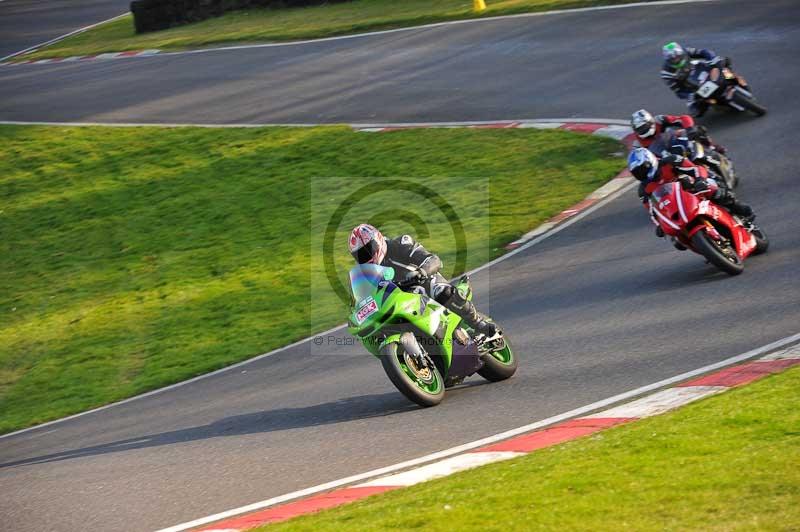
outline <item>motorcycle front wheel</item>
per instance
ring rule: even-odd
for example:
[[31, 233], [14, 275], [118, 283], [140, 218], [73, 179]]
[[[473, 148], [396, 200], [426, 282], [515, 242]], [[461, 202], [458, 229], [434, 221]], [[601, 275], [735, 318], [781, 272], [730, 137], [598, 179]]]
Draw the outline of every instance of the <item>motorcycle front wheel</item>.
[[699, 230], [692, 238], [692, 244], [695, 250], [706, 258], [710, 263], [729, 275], [737, 275], [743, 273], [744, 265], [742, 260], [731, 245], [724, 246], [708, 235], [704, 230]]
[[[390, 380], [401, 393], [411, 401], [423, 407], [428, 407], [437, 405], [443, 400], [445, 392], [444, 379], [429, 356], [418, 344], [412, 333], [404, 333], [401, 343], [392, 342], [383, 347], [380, 352], [380, 359], [385, 372]], [[423, 365], [418, 362], [424, 359], [427, 363]]]
[[764, 106], [760, 104], [753, 98], [749, 98], [745, 96], [741, 93], [737, 91], [733, 96], [733, 101], [747, 110], [753, 113], [758, 116], [762, 116], [766, 114], [768, 110]]
[[750, 232], [754, 237], [756, 241], [756, 247], [752, 254], [756, 255], [761, 254], [766, 252], [769, 246], [769, 240], [765, 232], [760, 227], [756, 227]]

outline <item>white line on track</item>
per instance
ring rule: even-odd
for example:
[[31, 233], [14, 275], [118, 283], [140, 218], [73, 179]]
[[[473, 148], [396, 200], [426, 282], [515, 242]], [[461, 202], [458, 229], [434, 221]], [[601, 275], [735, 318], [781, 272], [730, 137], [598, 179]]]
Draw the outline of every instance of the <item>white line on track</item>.
[[28, 52], [34, 51], [40, 48], [60, 41], [74, 35], [81, 33], [98, 26], [115, 20], [127, 15], [129, 13], [127, 12], [111, 18], [83, 27], [63, 35], [55, 38], [24, 49], [6, 56], [0, 58], [0, 63], [6, 60]]
[[695, 3], [706, 3], [720, 0], [662, 0], [650, 2], [640, 2], [625, 4], [545, 11], [543, 12], [525, 13], [440, 22], [408, 27], [315, 39], [310, 39], [288, 42], [230, 46], [171, 52], [161, 52], [158, 56], [168, 56], [195, 54], [224, 51], [293, 46], [353, 39], [434, 28], [465, 24], [471, 24], [492, 21], [511, 19], [546, 16], [571, 13], [576, 13], [623, 9], [637, 7], [665, 6]]
[[[408, 27], [346, 35], [286, 42], [229, 46], [159, 53], [148, 57], [196, 54], [225, 51], [280, 47], [293, 46], [353, 39], [434, 28], [465, 24], [470, 24], [509, 19], [549, 16], [553, 15], [624, 9], [641, 7], [665, 6], [686, 4], [715, 2], [721, 0], [661, 0], [657, 1], [568, 9], [529, 13], [525, 13], [440, 22]], [[51, 40], [1, 58], [0, 62], [54, 43], [97, 26], [121, 18], [129, 13], [124, 13], [118, 16], [80, 29]]]
[[159, 530], [158, 532], [180, 532], [235, 516], [340, 487], [445, 458], [529, 432], [569, 419], [584, 415], [621, 402], [724, 367], [754, 358], [793, 343], [800, 341], [800, 332], [763, 346], [730, 358], [670, 378], [625, 392], [558, 415], [481, 439], [414, 459], [315, 486], [195, 520]]
[[189, 127], [212, 128], [252, 128], [275, 127], [317, 127], [346, 125], [354, 129], [380, 129], [397, 127], [410, 128], [420, 127], [437, 128], [476, 126], [503, 123], [520, 123], [524, 125], [528, 123], [551, 123], [555, 125], [573, 123], [590, 123], [620, 125], [628, 125], [630, 121], [617, 119], [570, 118], [568, 119], [533, 119], [445, 122], [386, 123], [380, 124], [366, 123], [362, 124], [324, 123], [268, 123], [246, 124], [241, 123], [227, 124], [185, 123], [114, 123], [92, 122], [57, 122], [35, 121], [0, 121], [0, 125], [27, 125], [65, 127], [93, 127], [97, 126], [110, 127], [157, 127], [166, 128]]

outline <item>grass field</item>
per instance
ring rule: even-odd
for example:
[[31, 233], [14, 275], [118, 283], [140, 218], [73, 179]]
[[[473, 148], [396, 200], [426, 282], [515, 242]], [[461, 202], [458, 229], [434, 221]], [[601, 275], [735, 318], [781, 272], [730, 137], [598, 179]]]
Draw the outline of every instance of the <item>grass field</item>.
[[130, 15], [61, 41], [34, 53], [16, 58], [27, 59], [70, 56], [143, 49], [178, 50], [237, 43], [276, 42], [325, 37], [460, 19], [591, 6], [629, 3], [633, 0], [487, 0], [487, 9], [479, 14], [472, 11], [472, 0], [356, 0], [352, 2], [315, 7], [282, 9], [255, 9], [228, 13], [221, 17], [162, 31], [136, 35]]
[[494, 531], [523, 530], [623, 530], [784, 531], [797, 530], [800, 523], [800, 400], [800, 367], [743, 388], [695, 403], [675, 412], [611, 429], [587, 438], [534, 452], [521, 458], [476, 469], [287, 522], [255, 529], [264, 532], [359, 530]]
[[[0, 126], [0, 316], [0, 433], [97, 406], [213, 370], [275, 348], [346, 321], [346, 309], [326, 283], [320, 281], [322, 259], [315, 239], [332, 212], [353, 190], [378, 178], [395, 176], [433, 188], [453, 205], [467, 234], [467, 267], [474, 267], [500, 254], [502, 246], [587, 194], [616, 173], [623, 164], [615, 141], [563, 131], [435, 129], [374, 134], [353, 132], [347, 127], [232, 129], [180, 128], [63, 128]], [[445, 216], [406, 190], [352, 205], [336, 229], [334, 260], [341, 278], [351, 260], [346, 248], [347, 231], [359, 221], [378, 222], [390, 235], [413, 230], [444, 260], [450, 275], [457, 256], [452, 232]]]

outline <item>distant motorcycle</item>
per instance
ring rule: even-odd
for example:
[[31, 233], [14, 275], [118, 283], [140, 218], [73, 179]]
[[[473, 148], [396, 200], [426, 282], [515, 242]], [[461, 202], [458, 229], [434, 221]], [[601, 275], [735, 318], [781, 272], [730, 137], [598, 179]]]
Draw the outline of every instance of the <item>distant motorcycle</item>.
[[752, 254], [765, 253], [770, 243], [764, 231], [752, 223], [747, 223], [711, 201], [701, 199], [683, 187], [679, 181], [662, 184], [650, 194], [650, 202], [651, 217], [659, 224], [665, 235], [672, 237], [678, 247], [682, 249], [687, 248], [705, 257], [708, 262], [730, 275], [738, 275], [743, 271], [745, 258]]
[[696, 99], [704, 101], [709, 104], [726, 106], [742, 112], [749, 111], [759, 116], [766, 114], [767, 108], [758, 103], [752, 93], [747, 88], [747, 84], [744, 79], [728, 67], [722, 67], [715, 63], [702, 60], [691, 60], [692, 68], [687, 81], [690, 87], [694, 89]]
[[[509, 379], [517, 370], [517, 360], [505, 335], [488, 339], [467, 327], [461, 318], [425, 294], [404, 291], [398, 287], [393, 268], [370, 264], [360, 264], [350, 270], [352, 302], [348, 331], [359, 339], [367, 350], [379, 359], [389, 379], [407, 398], [421, 406], [435, 406], [443, 400], [446, 388], [456, 385], [472, 374], [477, 373], [491, 382]], [[472, 290], [467, 276], [463, 276], [454, 284], [465, 299], [472, 300]]]

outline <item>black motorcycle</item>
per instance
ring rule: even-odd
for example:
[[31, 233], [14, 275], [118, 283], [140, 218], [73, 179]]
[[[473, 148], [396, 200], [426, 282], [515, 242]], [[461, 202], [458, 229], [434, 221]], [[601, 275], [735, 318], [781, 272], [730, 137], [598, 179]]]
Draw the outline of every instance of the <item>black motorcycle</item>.
[[742, 112], [749, 111], [759, 116], [766, 114], [767, 109], [756, 101], [743, 77], [737, 74], [727, 66], [712, 62], [700, 60], [692, 60], [692, 69], [688, 78], [688, 85], [693, 88], [696, 100], [712, 105], [719, 105], [729, 107]]

